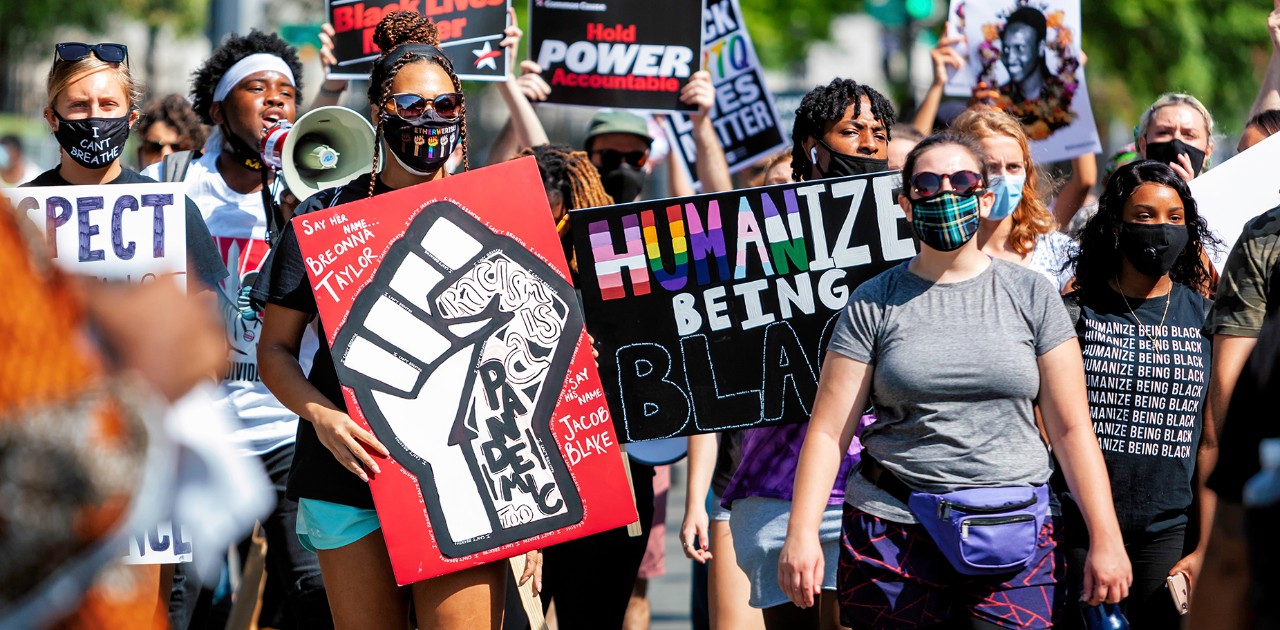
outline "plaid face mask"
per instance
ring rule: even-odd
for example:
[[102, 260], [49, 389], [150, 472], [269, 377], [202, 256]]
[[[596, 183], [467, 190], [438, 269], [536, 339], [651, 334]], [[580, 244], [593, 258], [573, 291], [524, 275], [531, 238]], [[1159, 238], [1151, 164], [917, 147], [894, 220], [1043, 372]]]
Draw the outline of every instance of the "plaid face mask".
[[912, 227], [917, 238], [926, 245], [936, 250], [947, 252], [956, 250], [966, 244], [977, 232], [980, 224], [979, 203], [977, 195], [961, 196], [949, 191], [926, 199], [912, 200]]

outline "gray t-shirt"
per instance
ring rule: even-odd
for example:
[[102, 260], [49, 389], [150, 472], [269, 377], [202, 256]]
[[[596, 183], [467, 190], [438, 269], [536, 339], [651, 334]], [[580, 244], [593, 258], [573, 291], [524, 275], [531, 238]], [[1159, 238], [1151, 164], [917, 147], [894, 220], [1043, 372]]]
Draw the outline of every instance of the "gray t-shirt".
[[[873, 366], [872, 401], [877, 420], [862, 433], [863, 448], [915, 490], [938, 493], [973, 487], [1026, 486], [1047, 483], [1051, 472], [1050, 456], [1036, 426], [1032, 404], [1040, 389], [1037, 357], [1076, 336], [1057, 290], [1044, 275], [1016, 264], [997, 259], [977, 277], [951, 284], [931, 283], [910, 272], [904, 262], [857, 287], [836, 326], [828, 349]], [[905, 506], [858, 474], [851, 474], [847, 486], [846, 502], [868, 513], [894, 522], [917, 522]]]

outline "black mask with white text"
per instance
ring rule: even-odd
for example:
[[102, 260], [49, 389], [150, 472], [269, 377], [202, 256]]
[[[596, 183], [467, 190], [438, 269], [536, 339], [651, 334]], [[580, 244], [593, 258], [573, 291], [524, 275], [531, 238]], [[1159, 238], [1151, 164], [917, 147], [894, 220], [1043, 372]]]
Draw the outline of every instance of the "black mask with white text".
[[101, 169], [107, 167], [121, 156], [123, 148], [130, 132], [130, 122], [128, 114], [117, 118], [88, 118], [73, 120], [68, 120], [54, 112], [60, 124], [54, 134], [56, 139], [65, 152], [79, 165], [88, 169]]

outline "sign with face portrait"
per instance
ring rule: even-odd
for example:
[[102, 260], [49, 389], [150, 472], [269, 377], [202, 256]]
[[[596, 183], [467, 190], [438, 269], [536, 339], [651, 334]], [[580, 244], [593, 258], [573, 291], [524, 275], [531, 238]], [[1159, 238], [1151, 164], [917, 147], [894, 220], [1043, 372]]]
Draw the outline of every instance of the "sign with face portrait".
[[950, 32], [964, 34], [967, 39], [968, 65], [947, 84], [948, 94], [967, 96], [980, 81], [997, 91], [988, 104], [998, 107], [1021, 121], [1029, 140], [1033, 158], [1042, 163], [1067, 160], [1084, 154], [1101, 152], [1101, 146], [1089, 101], [1080, 48], [1080, 0], [950, 0]]
[[507, 56], [499, 45], [506, 27], [511, 0], [471, 0], [466, 2], [403, 0], [326, 0], [326, 15], [335, 32], [333, 52], [338, 61], [330, 70], [326, 78], [350, 80], [369, 79], [373, 62], [381, 53], [373, 39], [377, 24], [388, 13], [395, 11], [414, 11], [431, 18], [439, 31], [441, 51], [448, 55], [458, 76], [463, 80], [490, 81], [503, 81], [507, 72]]
[[408, 584], [624, 525], [637, 519], [619, 448], [563, 252], [535, 161], [528, 157], [297, 217], [292, 220], [350, 417], [373, 433], [392, 453], [369, 482], [398, 584]]

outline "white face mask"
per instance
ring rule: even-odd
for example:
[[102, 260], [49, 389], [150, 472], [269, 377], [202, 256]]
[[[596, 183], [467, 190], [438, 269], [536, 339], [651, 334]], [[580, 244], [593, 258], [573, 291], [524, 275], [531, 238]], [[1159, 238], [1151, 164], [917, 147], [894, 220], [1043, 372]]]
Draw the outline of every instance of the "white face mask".
[[995, 200], [987, 219], [993, 221], [1000, 221], [1010, 216], [1020, 204], [1026, 179], [1025, 173], [1019, 175], [1007, 175], [992, 177], [989, 182], [988, 187], [995, 195]]

